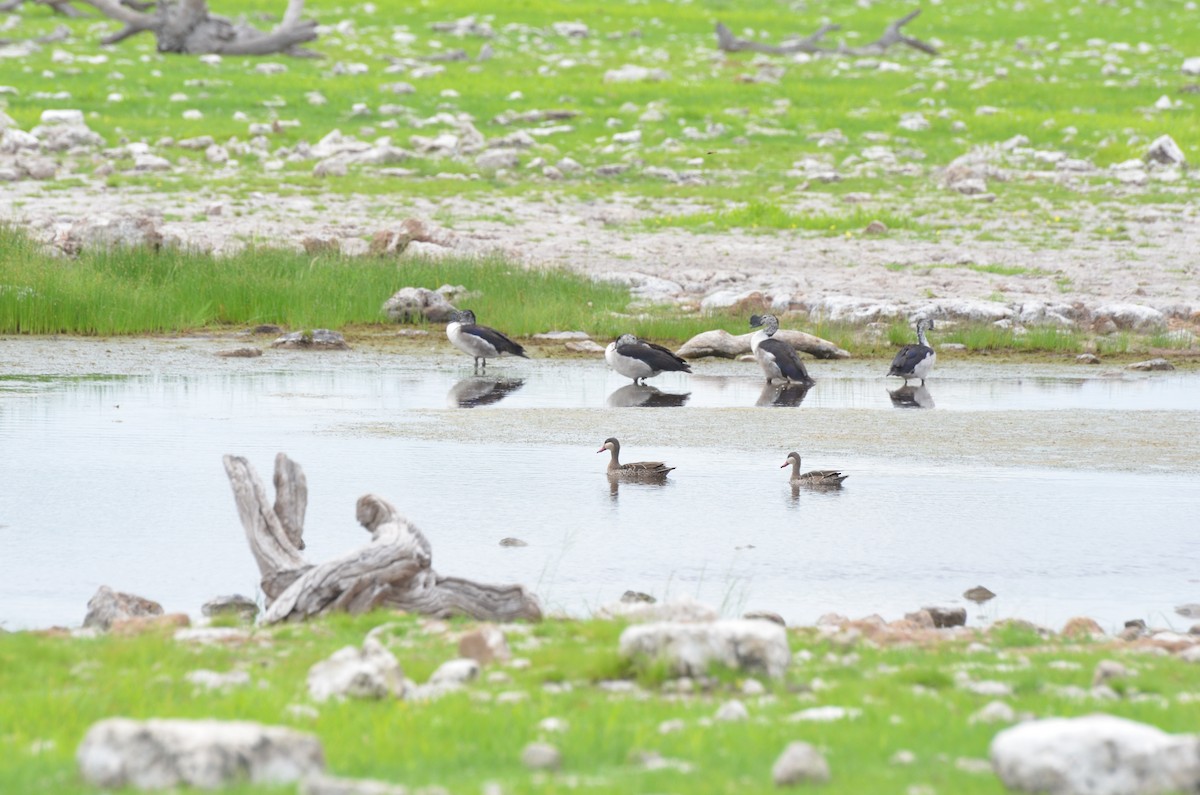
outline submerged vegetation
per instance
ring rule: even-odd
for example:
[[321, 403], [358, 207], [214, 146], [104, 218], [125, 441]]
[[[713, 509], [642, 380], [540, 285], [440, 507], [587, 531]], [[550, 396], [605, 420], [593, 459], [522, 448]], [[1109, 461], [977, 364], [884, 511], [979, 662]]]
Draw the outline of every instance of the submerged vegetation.
[[[1088, 691], [1100, 660], [1119, 659], [1132, 673], [1111, 683], [1116, 699], [1103, 701], [1104, 711], [1179, 732], [1193, 731], [1196, 719], [1194, 662], [1124, 650], [1119, 642], [1048, 640], [1013, 624], [971, 637], [931, 645], [855, 643], [804, 628], [788, 632], [794, 663], [778, 682], [721, 669], [681, 690], [658, 664], [634, 665], [616, 654], [621, 624], [601, 621], [552, 621], [507, 630], [513, 657], [527, 662], [490, 664], [479, 681], [433, 702], [351, 700], [311, 705], [304, 681], [309, 668], [343, 646], [359, 646], [370, 628], [391, 623], [384, 637], [409, 678], [423, 683], [440, 663], [457, 656], [457, 633], [472, 625], [379, 613], [250, 631], [242, 641], [211, 645], [178, 642], [164, 634], [72, 638], [56, 632], [0, 634], [0, 705], [7, 720], [0, 736], [0, 792], [92, 793], [76, 771], [74, 752], [90, 724], [109, 716], [251, 720], [311, 732], [321, 740], [332, 775], [380, 779], [416, 788], [436, 785], [455, 793], [479, 793], [491, 781], [505, 793], [560, 792], [577, 786], [594, 793], [664, 792], [733, 793], [771, 789], [771, 766], [789, 741], [805, 740], [821, 748], [833, 777], [822, 793], [933, 791], [970, 795], [1005, 791], [986, 763], [990, 741], [1008, 723], [972, 719], [994, 696], [970, 691], [974, 679], [1012, 690], [1004, 699], [1018, 715], [1071, 716], [1095, 712], [1097, 703]], [[537, 740], [553, 742], [564, 756], [560, 772], [532, 773], [520, 764], [522, 747]], [[248, 672], [249, 684], [209, 690], [187, 681], [189, 671]], [[839, 706], [861, 714], [833, 722], [802, 722], [790, 717], [815, 706]], [[734, 698], [745, 703], [750, 720], [712, 720], [719, 706]], [[228, 791], [238, 793], [293, 791], [246, 785]], [[619, 678], [637, 683], [632, 692], [601, 684]], [[546, 718], [559, 718], [558, 730], [540, 727]], [[647, 764], [657, 754], [669, 764]]]

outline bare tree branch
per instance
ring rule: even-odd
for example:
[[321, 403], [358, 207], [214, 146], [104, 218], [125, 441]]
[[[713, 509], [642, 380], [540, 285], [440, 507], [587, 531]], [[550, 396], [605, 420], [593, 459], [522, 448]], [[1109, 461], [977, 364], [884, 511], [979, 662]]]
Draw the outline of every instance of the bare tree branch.
[[262, 588], [268, 599], [265, 622], [301, 619], [331, 611], [362, 612], [379, 606], [438, 616], [466, 615], [486, 620], [541, 619], [539, 600], [520, 585], [492, 585], [438, 575], [432, 568], [432, 549], [424, 534], [383, 498], [368, 494], [357, 500], [356, 519], [371, 533], [371, 541], [365, 546], [316, 566], [308, 563], [300, 553], [308, 486], [299, 465], [280, 453], [275, 461], [276, 502], [271, 506], [262, 482], [245, 458], [227, 455], [224, 464], [251, 551], [260, 570]]
[[315, 21], [302, 19], [304, 0], [289, 0], [282, 21], [273, 31], [262, 31], [245, 24], [237, 24], [226, 18], [210, 14], [206, 0], [158, 0], [153, 14], [145, 13], [130, 6], [142, 6], [140, 0], [82, 0], [101, 11], [104, 15], [124, 23], [126, 28], [103, 39], [102, 43], [111, 45], [143, 31], [154, 32], [159, 52], [193, 54], [262, 55], [281, 52], [296, 55], [313, 55], [297, 46], [317, 38]]
[[736, 38], [724, 24], [717, 22], [716, 29], [719, 50], [727, 52], [750, 51], [778, 55], [801, 53], [819, 54], [876, 55], [881, 54], [894, 44], [904, 44], [931, 55], [938, 55], [937, 49], [923, 40], [901, 34], [901, 28], [921, 13], [920, 8], [889, 24], [880, 38], [860, 48], [853, 48], [841, 43], [835, 48], [821, 46], [820, 42], [826, 34], [840, 29], [840, 25], [826, 24], [809, 36], [788, 39], [777, 46], [747, 39]]

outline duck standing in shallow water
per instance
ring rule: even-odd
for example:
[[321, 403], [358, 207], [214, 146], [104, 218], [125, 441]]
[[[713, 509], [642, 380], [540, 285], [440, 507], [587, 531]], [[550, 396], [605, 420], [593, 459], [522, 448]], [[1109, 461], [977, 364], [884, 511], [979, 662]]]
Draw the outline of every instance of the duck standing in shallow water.
[[776, 379], [811, 385], [816, 383], [808, 374], [804, 365], [796, 351], [790, 344], [773, 338], [779, 327], [777, 317], [769, 315], [753, 315], [750, 319], [750, 327], [755, 328], [762, 327], [751, 337], [751, 348], [753, 353], [763, 370], [769, 383]]
[[917, 344], [909, 344], [902, 347], [895, 356], [887, 376], [903, 377], [906, 386], [910, 379], [920, 379], [922, 387], [936, 361], [936, 353], [926, 340], [925, 331], [934, 329], [934, 321], [930, 319], [919, 319], [916, 325], [918, 340]]
[[623, 334], [615, 341], [609, 344], [605, 351], [605, 360], [612, 369], [622, 375], [633, 379], [634, 384], [664, 372], [673, 371], [690, 373], [691, 369], [687, 362], [666, 348], [640, 339], [631, 334]]
[[597, 453], [610, 451], [611, 458], [607, 468], [608, 478], [627, 480], [656, 481], [665, 479], [668, 473], [674, 469], [661, 462], [637, 462], [622, 464], [619, 461], [620, 441], [614, 437], [606, 439]]
[[784, 468], [791, 465], [793, 470], [789, 481], [793, 486], [828, 487], [840, 487], [842, 482], [849, 476], [835, 470], [813, 470], [800, 474], [801, 456], [796, 452], [789, 453], [785, 462], [780, 468]]
[[522, 347], [504, 334], [492, 328], [476, 324], [475, 314], [469, 310], [464, 310], [455, 313], [446, 328], [446, 333], [449, 340], [455, 347], [474, 358], [475, 368], [479, 370], [481, 360], [483, 369], [486, 369], [486, 360], [506, 354], [529, 358]]

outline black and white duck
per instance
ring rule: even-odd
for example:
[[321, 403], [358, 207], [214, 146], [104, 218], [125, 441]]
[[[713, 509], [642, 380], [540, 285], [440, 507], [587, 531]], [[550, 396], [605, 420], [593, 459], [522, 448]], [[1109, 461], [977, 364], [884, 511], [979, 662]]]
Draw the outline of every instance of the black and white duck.
[[463, 310], [455, 313], [446, 328], [446, 333], [449, 340], [455, 347], [474, 358], [475, 367], [479, 369], [481, 361], [485, 370], [487, 358], [496, 358], [504, 354], [509, 354], [528, 359], [523, 347], [501, 332], [489, 327], [477, 324], [475, 314], [470, 310]]
[[894, 357], [888, 376], [895, 376], [903, 378], [906, 386], [910, 379], [920, 379], [922, 387], [936, 361], [936, 352], [928, 343], [925, 332], [934, 328], [934, 320], [921, 318], [916, 325], [918, 343], [903, 346]]
[[816, 383], [809, 375], [797, 352], [790, 344], [773, 338], [779, 327], [777, 318], [773, 315], [753, 315], [750, 319], [751, 328], [760, 328], [751, 338], [751, 347], [753, 354], [765, 373], [768, 384], [777, 379], [810, 385]]
[[635, 384], [665, 372], [692, 372], [688, 363], [665, 347], [642, 340], [631, 334], [624, 334], [606, 347], [605, 354], [606, 363], [616, 372], [632, 379]]

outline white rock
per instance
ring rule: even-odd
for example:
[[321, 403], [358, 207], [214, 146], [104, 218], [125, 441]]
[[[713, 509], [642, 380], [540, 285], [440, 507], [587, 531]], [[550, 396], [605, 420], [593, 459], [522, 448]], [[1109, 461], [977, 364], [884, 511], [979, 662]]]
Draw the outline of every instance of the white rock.
[[771, 622], [746, 620], [723, 620], [704, 624], [664, 622], [630, 626], [622, 632], [619, 644], [620, 654], [627, 658], [644, 656], [664, 660], [672, 674], [693, 676], [705, 674], [710, 664], [716, 662], [738, 670], [744, 670], [776, 677], [782, 676], [791, 660], [785, 628]]
[[244, 671], [231, 671], [223, 673], [204, 669], [189, 672], [185, 676], [186, 681], [200, 688], [208, 690], [218, 690], [250, 684], [250, 675]]
[[1181, 69], [1184, 75], [1200, 75], [1200, 57], [1192, 57], [1184, 60]]
[[972, 715], [969, 719], [969, 723], [973, 724], [980, 723], [1012, 723], [1017, 718], [1012, 707], [1003, 701], [992, 701]]
[[638, 143], [642, 140], [642, 130], [632, 130], [624, 132], [617, 133], [612, 136], [612, 140], [617, 143], [629, 144]]
[[805, 742], [790, 743], [772, 767], [773, 781], [777, 787], [791, 786], [802, 783], [812, 782], [821, 783], [830, 780], [830, 770], [827, 762], [816, 748]]
[[167, 171], [171, 169], [171, 163], [165, 158], [151, 154], [141, 154], [134, 157], [134, 171]]
[[633, 602], [619, 601], [600, 608], [595, 614], [595, 618], [610, 619], [619, 618], [634, 622], [713, 622], [719, 618], [719, 613], [711, 607], [698, 602], [686, 595], [664, 602]]
[[48, 109], [41, 112], [40, 119], [40, 123], [44, 125], [55, 125], [86, 126], [82, 110], [68, 109]]
[[1152, 795], [1156, 793], [1196, 791], [1200, 786], [1200, 738], [1193, 735], [1170, 735], [1152, 726], [1108, 715], [1099, 714], [1076, 718], [1054, 718], [1023, 723], [1000, 732], [991, 743], [991, 757], [994, 770], [1009, 789], [1060, 795]]
[[442, 685], [461, 686], [477, 679], [480, 673], [480, 665], [476, 660], [469, 658], [457, 658], [441, 664], [430, 677], [429, 684]]
[[1164, 134], [1152, 142], [1145, 155], [1145, 160], [1167, 165], [1185, 165], [1187, 161], [1184, 153], [1170, 135]]
[[628, 64], [616, 69], [607, 70], [604, 75], [603, 82], [607, 83], [624, 82], [660, 82], [668, 79], [667, 73], [661, 69]]
[[553, 22], [552, 28], [556, 34], [566, 37], [585, 38], [589, 37], [589, 29], [587, 25], [581, 22]]
[[563, 719], [555, 717], [546, 717], [538, 723], [538, 728], [542, 731], [554, 733], [561, 733], [567, 731], [569, 727], [569, 723]]
[[[368, 779], [351, 779], [320, 775], [305, 778], [300, 785], [299, 795], [409, 795], [410, 789], [403, 785]], [[429, 788], [434, 790], [439, 788]]]
[[523, 749], [521, 757], [522, 763], [528, 768], [534, 770], [557, 770], [561, 765], [561, 754], [555, 746], [547, 743], [530, 743]]
[[1128, 303], [1112, 303], [1101, 305], [1093, 310], [1093, 322], [1100, 321], [1106, 319], [1110, 320], [1120, 329], [1131, 330], [1141, 332], [1158, 330], [1164, 328], [1167, 320], [1161, 311], [1145, 305]]
[[828, 705], [817, 707], [809, 708], [791, 715], [786, 719], [791, 722], [832, 722], [847, 719], [857, 719], [863, 711], [858, 708], [849, 708], [838, 706]]
[[1168, 95], [1163, 95], [1154, 103], [1154, 107], [1158, 110], [1169, 110], [1176, 106], [1175, 105]]
[[921, 131], [929, 129], [931, 125], [922, 113], [905, 113], [902, 117], [898, 125], [903, 129], [911, 131]]
[[374, 638], [366, 638], [361, 649], [350, 646], [342, 648], [327, 659], [313, 665], [308, 672], [307, 681], [310, 696], [316, 701], [321, 702], [333, 697], [341, 698], [348, 697], [381, 699], [389, 696], [402, 697], [405, 691], [405, 683], [401, 667], [393, 654]]
[[723, 703], [718, 709], [714, 715], [714, 720], [721, 721], [743, 721], [749, 719], [749, 713], [744, 703], [737, 699], [733, 699]]
[[157, 720], [137, 721], [125, 718], [111, 718], [96, 723], [88, 730], [75, 756], [82, 776], [93, 787], [114, 788], [165, 789], [183, 786], [212, 789], [244, 782], [279, 785], [324, 771], [324, 754], [320, 741], [314, 736], [289, 729], [241, 721], [191, 720]]
[[483, 171], [496, 171], [502, 169], [512, 169], [518, 167], [520, 160], [519, 152], [509, 149], [493, 149], [480, 154], [476, 159], [476, 166]]

